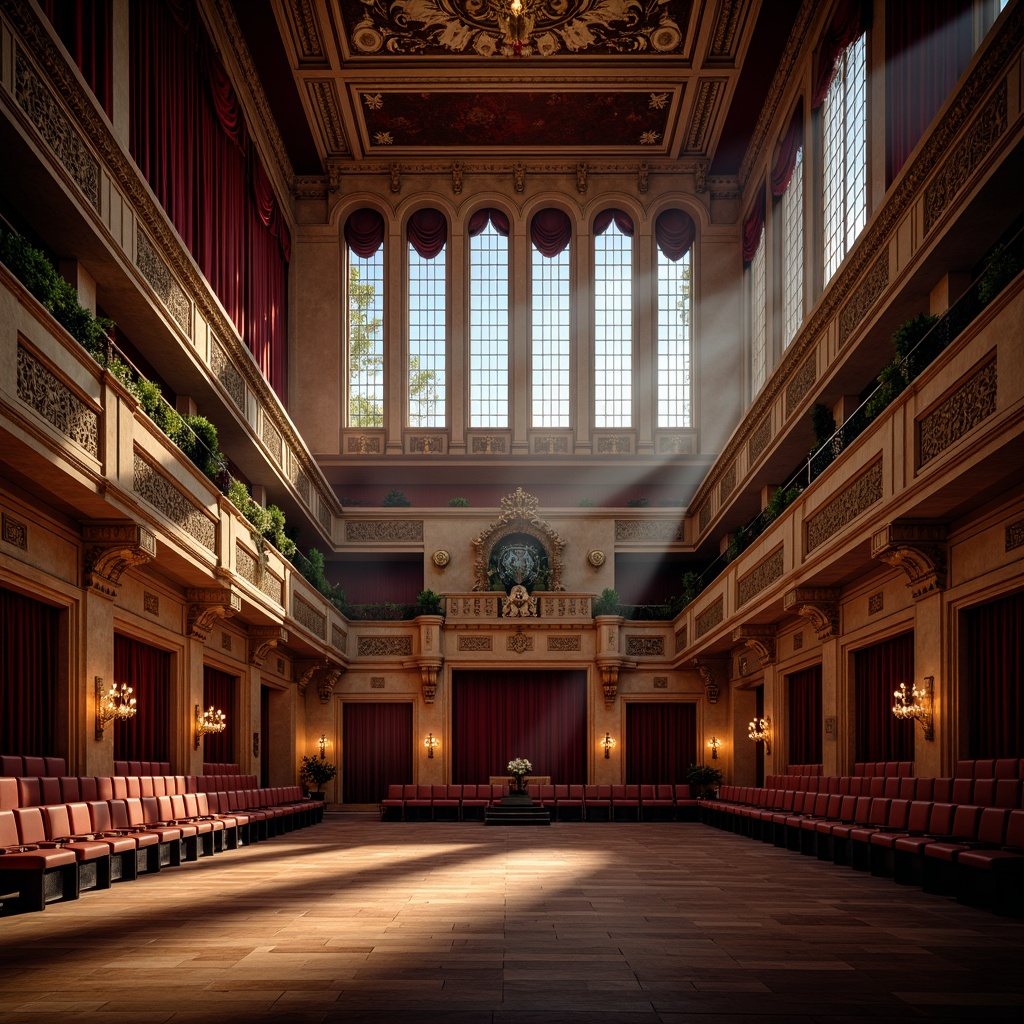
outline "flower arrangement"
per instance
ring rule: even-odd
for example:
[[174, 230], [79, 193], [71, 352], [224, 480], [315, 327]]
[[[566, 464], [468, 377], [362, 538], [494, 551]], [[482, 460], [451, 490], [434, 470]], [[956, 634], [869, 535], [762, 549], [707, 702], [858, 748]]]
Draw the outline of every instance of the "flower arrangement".
[[525, 758], [518, 757], [508, 762], [507, 770], [511, 775], [519, 777], [527, 775], [533, 771], [533, 767], [530, 761]]

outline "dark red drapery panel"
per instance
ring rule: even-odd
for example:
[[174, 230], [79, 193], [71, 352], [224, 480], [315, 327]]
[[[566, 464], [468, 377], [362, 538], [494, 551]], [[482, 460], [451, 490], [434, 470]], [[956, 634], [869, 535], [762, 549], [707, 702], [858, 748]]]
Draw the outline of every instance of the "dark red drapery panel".
[[377, 804], [386, 796], [389, 785], [411, 783], [413, 778], [412, 704], [407, 702], [343, 702], [342, 801], [347, 804]]
[[964, 612], [964, 628], [966, 635], [965, 707], [968, 729], [968, 748], [966, 756], [971, 758], [1018, 757], [1024, 749], [1024, 617], [1024, 593], [1018, 593]]
[[619, 231], [627, 237], [632, 237], [634, 233], [634, 227], [632, 219], [624, 211], [612, 208], [600, 212], [596, 217], [594, 223], [594, 235], [601, 235], [610, 225], [614, 221]]
[[516, 757], [525, 757], [532, 763], [535, 775], [550, 775], [553, 783], [570, 784], [586, 782], [586, 673], [582, 671], [455, 671], [452, 683], [452, 782], [485, 785], [492, 775], [507, 775], [507, 762]]
[[842, 52], [869, 27], [871, 14], [871, 0], [840, 0], [833, 20], [820, 45], [817, 68], [814, 80], [811, 110], [817, 110], [824, 101], [833, 78], [837, 61]]
[[680, 702], [632, 702], [626, 703], [626, 734], [625, 741], [626, 783], [631, 784], [673, 784], [685, 782], [689, 765], [697, 763], [696, 704]]
[[52, 756], [58, 753], [55, 746], [58, 676], [59, 610], [14, 591], [0, 589], [0, 751], [13, 755]]
[[407, 238], [421, 258], [429, 260], [437, 257], [445, 246], [447, 239], [447, 221], [443, 213], [435, 209], [428, 208], [417, 211], [411, 215], [407, 225]]
[[894, 0], [885, 5], [887, 125], [886, 142], [886, 185], [891, 184], [967, 65], [973, 53], [973, 0], [931, 0], [927, 4], [914, 0]]
[[770, 175], [770, 185], [773, 196], [777, 198], [783, 195], [788, 187], [796, 164], [797, 155], [802, 145], [803, 131], [803, 108], [802, 101], [797, 105], [781, 144], [778, 155]]
[[474, 237], [484, 231], [488, 223], [493, 224], [495, 230], [499, 235], [508, 236], [510, 228], [509, 217], [502, 211], [495, 208], [484, 208], [471, 215], [467, 227], [467, 232], [470, 237]]
[[536, 213], [531, 222], [530, 230], [532, 243], [545, 258], [552, 258], [558, 255], [571, 243], [571, 222], [567, 214], [557, 208], [547, 208]]
[[368, 208], [364, 208], [355, 211], [349, 216], [345, 224], [344, 235], [347, 244], [356, 256], [362, 259], [370, 258], [376, 253], [384, 242], [385, 226], [383, 218], [378, 211]]
[[822, 757], [822, 668], [818, 665], [805, 670], [788, 675], [789, 731], [789, 764], [821, 764]]
[[765, 222], [766, 203], [763, 186], [759, 191], [750, 212], [743, 225], [742, 242], [742, 257], [744, 266], [749, 265], [754, 259], [761, 237]]
[[260, 701], [260, 736], [261, 740], [259, 752], [260, 772], [260, 781], [263, 786], [269, 785], [270, 773], [270, 751], [271, 719], [271, 687], [261, 686]]
[[169, 653], [137, 640], [115, 633], [114, 640], [114, 682], [132, 687], [137, 703], [135, 716], [124, 722], [115, 721], [106, 727], [114, 730], [114, 758], [121, 760], [144, 760], [169, 761], [171, 657]]
[[661, 212], [655, 223], [655, 236], [657, 244], [667, 259], [675, 263], [683, 257], [693, 244], [696, 232], [695, 224], [691, 216], [684, 211], [676, 209], [672, 209]]
[[40, 0], [43, 11], [107, 115], [112, 118], [112, 16], [113, 0]]
[[209, 666], [204, 666], [204, 698], [201, 710], [205, 711], [212, 705], [214, 709], [223, 711], [226, 716], [226, 727], [223, 732], [208, 734], [204, 736], [203, 761], [211, 763], [235, 763], [235, 752], [234, 735], [238, 724], [236, 712], [236, 692], [239, 678]]
[[909, 690], [914, 683], [914, 638], [911, 632], [854, 653], [855, 725], [855, 761], [910, 761], [914, 759], [914, 720], [898, 720], [892, 713], [895, 691], [903, 681]]

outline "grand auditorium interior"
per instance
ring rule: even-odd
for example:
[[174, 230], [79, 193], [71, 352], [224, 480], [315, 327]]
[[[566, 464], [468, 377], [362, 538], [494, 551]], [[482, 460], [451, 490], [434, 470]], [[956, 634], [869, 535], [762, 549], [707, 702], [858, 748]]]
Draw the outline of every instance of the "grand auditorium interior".
[[1024, 5], [1014, 0], [0, 0], [0, 1019], [6, 1021], [419, 1020], [427, 1013], [491, 1022], [1021, 1019], [1024, 902]]

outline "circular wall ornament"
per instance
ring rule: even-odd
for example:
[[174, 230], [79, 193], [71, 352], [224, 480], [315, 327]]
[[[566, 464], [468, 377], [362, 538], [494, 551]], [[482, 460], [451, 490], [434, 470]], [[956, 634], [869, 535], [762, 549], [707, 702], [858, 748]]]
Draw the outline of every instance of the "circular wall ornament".
[[589, 564], [595, 568], [600, 568], [606, 562], [606, 555], [602, 550], [594, 549], [589, 552], [587, 557]]
[[438, 568], [443, 569], [450, 563], [450, 555], [448, 551], [442, 549], [435, 552], [432, 557], [432, 561]]

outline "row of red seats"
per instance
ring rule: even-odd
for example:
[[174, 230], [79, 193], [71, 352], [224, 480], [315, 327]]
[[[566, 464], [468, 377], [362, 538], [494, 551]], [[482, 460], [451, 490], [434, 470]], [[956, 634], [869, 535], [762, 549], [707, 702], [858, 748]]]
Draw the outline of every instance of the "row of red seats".
[[950, 800], [956, 802], [974, 802], [982, 805], [1019, 806], [1024, 780], [1017, 778], [998, 779], [990, 778], [951, 777], [931, 778], [867, 776], [824, 776], [820, 777], [774, 776], [763, 788], [724, 786], [720, 793], [733, 792], [739, 789], [749, 789], [757, 793], [773, 792], [816, 793], [913, 799]]
[[215, 763], [203, 762], [203, 775], [237, 775], [242, 774], [238, 763]]
[[133, 880], [141, 872], [152, 872], [268, 838], [322, 820], [323, 804], [303, 798], [299, 786], [235, 792], [195, 793], [70, 802], [0, 809], [0, 900], [3, 914], [44, 909], [48, 901], [77, 899], [82, 890], [108, 888], [115, 881]]
[[8, 808], [87, 800], [170, 795], [187, 793], [258, 789], [256, 776], [225, 776], [208, 778], [203, 776], [137, 776], [87, 777], [85, 776], [0, 778], [0, 808]]
[[[1021, 806], [1021, 779], [919, 779], [921, 794], [902, 797], [862, 794], [758, 789], [754, 787], [722, 787], [720, 801], [701, 801], [702, 817], [709, 824], [840, 865], [871, 871], [876, 876], [894, 878], [898, 883], [921, 885], [926, 891], [954, 896], [961, 902], [1012, 916], [1024, 916], [1024, 810]], [[966, 800], [932, 798], [937, 790], [944, 792], [948, 783], [972, 785]], [[981, 804], [976, 798], [993, 793], [992, 802]]]
[[169, 762], [115, 760], [114, 765], [114, 774], [121, 776], [147, 776], [172, 774]]
[[[528, 787], [528, 793], [535, 803], [549, 810], [556, 821], [622, 821], [696, 819], [697, 800], [692, 795], [690, 785], [541, 785], [533, 784]], [[393, 785], [380, 806], [381, 820], [482, 820], [484, 808], [508, 795], [508, 787], [504, 785]]]
[[803, 765], [790, 765], [787, 769], [787, 774], [803, 776], [819, 776], [823, 774], [823, 764], [805, 764]]

